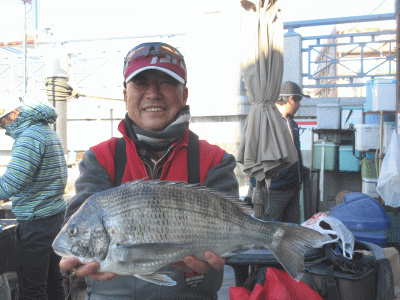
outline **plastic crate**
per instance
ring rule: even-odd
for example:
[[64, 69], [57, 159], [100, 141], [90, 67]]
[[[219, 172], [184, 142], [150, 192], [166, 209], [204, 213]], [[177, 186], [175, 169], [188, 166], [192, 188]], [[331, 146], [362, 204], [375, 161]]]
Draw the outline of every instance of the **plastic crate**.
[[322, 155], [322, 149], [324, 149], [324, 169], [327, 170], [337, 170], [338, 166], [338, 145], [334, 143], [330, 142], [324, 142], [326, 143], [318, 142], [314, 142], [314, 146], [313, 169], [321, 169]]
[[376, 162], [375, 158], [363, 158], [361, 164], [361, 174], [362, 178], [377, 178], [377, 160]]
[[372, 111], [396, 111], [396, 79], [377, 78], [372, 80]]
[[340, 108], [339, 104], [317, 104], [317, 125], [319, 129], [340, 129]]
[[374, 124], [355, 124], [355, 149], [359, 151], [367, 151], [371, 149], [378, 149], [380, 145], [380, 125]]
[[373, 198], [379, 198], [379, 195], [376, 190], [378, 178], [362, 178], [362, 192], [367, 195]]
[[354, 147], [350, 146], [343, 145], [339, 147], [339, 170], [342, 171], [351, 171], [356, 172], [360, 171], [360, 162], [357, 157], [353, 154], [353, 148]]
[[350, 124], [362, 124], [363, 120], [363, 109], [360, 107], [342, 107], [341, 112], [341, 129], [346, 129], [350, 128]]

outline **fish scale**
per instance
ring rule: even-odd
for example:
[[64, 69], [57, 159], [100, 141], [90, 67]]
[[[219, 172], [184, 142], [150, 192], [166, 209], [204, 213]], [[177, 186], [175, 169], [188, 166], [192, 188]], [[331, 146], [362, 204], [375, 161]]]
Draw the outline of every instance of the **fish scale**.
[[240, 200], [200, 186], [185, 183], [154, 180], [149, 181], [137, 180], [91, 196], [69, 220], [55, 240], [53, 246], [56, 253], [62, 256], [75, 256], [83, 263], [95, 260], [101, 265], [99, 271], [116, 273], [122, 275], [132, 275], [156, 284], [171, 285], [175, 284], [170, 272], [165, 272], [163, 268], [190, 254], [204, 260], [204, 252], [209, 251], [228, 257], [241, 250], [257, 245], [267, 247], [292, 277], [298, 280], [304, 271], [304, 255], [306, 251], [326, 238], [317, 231], [294, 224], [262, 221], [253, 217], [249, 208], [239, 204]]

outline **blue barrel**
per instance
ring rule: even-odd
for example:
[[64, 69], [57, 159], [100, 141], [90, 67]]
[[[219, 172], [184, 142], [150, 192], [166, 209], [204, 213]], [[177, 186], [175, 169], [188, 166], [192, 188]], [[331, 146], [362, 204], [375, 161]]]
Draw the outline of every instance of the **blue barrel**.
[[331, 209], [329, 215], [340, 220], [354, 235], [356, 240], [368, 242], [376, 244], [382, 247], [386, 247], [390, 238], [390, 221], [381, 205], [376, 200], [365, 194], [361, 193], [349, 193], [344, 196], [344, 201]]

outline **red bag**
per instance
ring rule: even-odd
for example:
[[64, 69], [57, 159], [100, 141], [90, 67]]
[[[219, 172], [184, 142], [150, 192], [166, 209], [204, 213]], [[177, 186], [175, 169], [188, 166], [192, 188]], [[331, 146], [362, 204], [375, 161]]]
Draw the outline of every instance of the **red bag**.
[[230, 287], [230, 300], [323, 300], [322, 297], [305, 283], [301, 281], [297, 282], [286, 272], [272, 267], [268, 267], [266, 273], [266, 278], [264, 286], [257, 284], [254, 289], [250, 291], [242, 287]]

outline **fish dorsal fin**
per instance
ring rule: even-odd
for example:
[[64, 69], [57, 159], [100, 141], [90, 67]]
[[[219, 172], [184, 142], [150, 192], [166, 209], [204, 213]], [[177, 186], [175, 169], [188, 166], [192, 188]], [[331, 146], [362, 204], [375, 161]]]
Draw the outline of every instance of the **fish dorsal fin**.
[[148, 274], [142, 275], [134, 275], [138, 278], [155, 284], [168, 286], [172, 286], [176, 285], [176, 280], [175, 282], [172, 278], [171, 280], [171, 276], [175, 275], [174, 273], [170, 272], [159, 272], [157, 273]]
[[119, 187], [125, 186], [124, 187], [134, 186], [146, 181], [147, 179], [148, 181], [148, 177], [146, 177], [132, 181], [126, 182], [125, 183], [120, 185]]
[[163, 185], [174, 185], [180, 188], [185, 188], [192, 189], [200, 191], [204, 191], [208, 193], [212, 194], [216, 196], [221, 197], [228, 201], [237, 205], [242, 212], [248, 215], [254, 215], [254, 210], [249, 206], [245, 204], [244, 203], [240, 198], [226, 194], [226, 193], [214, 190], [205, 186], [201, 186], [200, 184], [189, 184], [185, 182], [169, 181], [151, 180], [146, 182], [146, 184]]
[[155, 180], [148, 180], [147, 181], [148, 177], [126, 183], [122, 186], [134, 186], [140, 184], [158, 186], [175, 186], [181, 188], [194, 189], [192, 190], [203, 191], [212, 194], [218, 197], [221, 197], [228, 201], [237, 205], [240, 210], [244, 213], [248, 215], [254, 215], [254, 210], [249, 206], [245, 204], [242, 200], [237, 197], [229, 195], [223, 192], [217, 191], [214, 190], [205, 186], [201, 186], [200, 184], [190, 184], [186, 182], [180, 181]]

